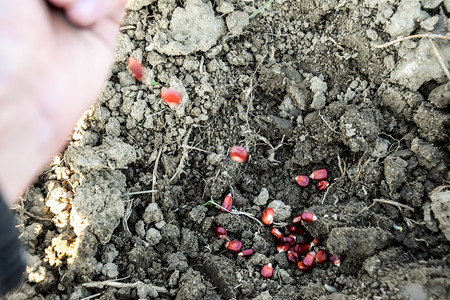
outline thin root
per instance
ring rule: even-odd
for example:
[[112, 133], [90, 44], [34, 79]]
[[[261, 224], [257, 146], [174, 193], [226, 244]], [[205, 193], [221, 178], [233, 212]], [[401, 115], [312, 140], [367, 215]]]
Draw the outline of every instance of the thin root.
[[[155, 161], [155, 163], [152, 176], [152, 190], [155, 190], [156, 182], [156, 178], [159, 161], [162, 151], [162, 146], [159, 150], [157, 157]], [[152, 203], [155, 203], [156, 199], [155, 195], [157, 194], [155, 193], [153, 193], [152, 196]]]

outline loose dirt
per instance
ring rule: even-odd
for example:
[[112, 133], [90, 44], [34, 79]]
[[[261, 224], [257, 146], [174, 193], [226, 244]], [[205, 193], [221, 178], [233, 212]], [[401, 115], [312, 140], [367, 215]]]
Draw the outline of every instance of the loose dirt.
[[[449, 182], [450, 87], [448, 75], [450, 47], [448, 40], [450, 0], [356, 0], [298, 1], [276, 0], [249, 21], [248, 17], [267, 1], [255, 0], [186, 0], [132, 1], [122, 28], [111, 76], [101, 96], [76, 127], [67, 150], [56, 157], [25, 196], [16, 213], [29, 261], [24, 285], [5, 299], [398, 299], [450, 299], [450, 197]], [[275, 222], [289, 222], [303, 211], [313, 212], [319, 220], [305, 225], [308, 234], [296, 237], [304, 243], [317, 236], [321, 242], [315, 247], [343, 257], [340, 268], [329, 262], [315, 267], [311, 272], [303, 272], [287, 261], [285, 253], [277, 253], [269, 228], [244, 215], [224, 213], [205, 203], [214, 198], [218, 203], [232, 191], [235, 209], [259, 217], [268, 205], [276, 210]], [[320, 168], [328, 168], [330, 185], [326, 192], [318, 192], [313, 184], [302, 190], [293, 178]], [[217, 225], [225, 226], [231, 239], [240, 239], [245, 247], [257, 252], [247, 259], [225, 250], [224, 243], [213, 234]], [[172, 110], [159, 98], [160, 90], [167, 85], [183, 93], [182, 103]], [[127, 70], [127, 59], [132, 56], [143, 62], [146, 77], [138, 83]], [[232, 145], [243, 145], [251, 154], [242, 165], [228, 158]], [[270, 262], [274, 267], [274, 278], [265, 280], [260, 274], [261, 267]], [[373, 47], [408, 35], [421, 35], [381, 48]], [[243, 25], [228, 34], [238, 23]]]

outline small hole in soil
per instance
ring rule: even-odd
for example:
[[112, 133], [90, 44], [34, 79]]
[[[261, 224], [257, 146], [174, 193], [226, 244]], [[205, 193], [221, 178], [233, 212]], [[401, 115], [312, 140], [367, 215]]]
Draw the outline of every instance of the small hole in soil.
[[423, 84], [422, 84], [418, 91], [424, 98], [425, 99], [427, 99], [432, 90], [436, 88], [436, 87], [440, 85], [436, 82], [437, 81], [432, 80], [427, 82]]

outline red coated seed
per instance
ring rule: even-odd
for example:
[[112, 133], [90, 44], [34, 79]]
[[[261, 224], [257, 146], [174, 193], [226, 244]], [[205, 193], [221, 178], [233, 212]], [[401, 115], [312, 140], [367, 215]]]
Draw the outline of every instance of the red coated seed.
[[341, 256], [335, 256], [330, 254], [329, 257], [330, 261], [335, 265], [339, 267], [341, 263]]
[[324, 180], [323, 180], [317, 183], [317, 190], [319, 191], [323, 191], [327, 189], [329, 185], [330, 185], [328, 181]]
[[306, 231], [302, 228], [295, 226], [288, 226], [287, 229], [290, 232], [297, 234], [304, 234], [305, 232]]
[[304, 266], [303, 262], [299, 261], [301, 262], [298, 262], [298, 269], [301, 271], [309, 271], [312, 269], [309, 267]]
[[289, 234], [288, 237], [292, 238], [294, 241], [295, 243], [297, 239], [295, 235], [293, 234]]
[[131, 74], [136, 80], [140, 81], [143, 79], [144, 75], [144, 73], [142, 65], [136, 58], [132, 57], [131, 56], [128, 60], [127, 64]]
[[230, 151], [230, 157], [235, 161], [240, 163], [244, 162], [247, 158], [248, 157], [248, 153], [246, 149], [244, 147], [238, 146], [233, 146]]
[[220, 208], [222, 212], [227, 212], [231, 211], [233, 202], [232, 198], [232, 194], [230, 192], [224, 199], [221, 206], [224, 208]]
[[297, 223], [301, 222], [302, 220], [302, 219], [301, 215], [297, 215], [299, 216], [294, 217], [292, 221], [294, 224]]
[[164, 101], [172, 108], [173, 108], [179, 104], [181, 102], [182, 96], [181, 92], [178, 91], [178, 90], [171, 88], [167, 88], [163, 87], [161, 91], [161, 96]]
[[289, 262], [294, 263], [298, 263], [299, 258], [297, 253], [292, 251], [288, 251], [287, 254], [287, 258]]
[[296, 244], [294, 250], [295, 248], [295, 252], [299, 254], [297, 255], [303, 255], [307, 253], [311, 250], [310, 244], [306, 243], [298, 243], [300, 244]]
[[274, 210], [272, 208], [268, 207], [264, 210], [261, 221], [266, 225], [271, 225], [273, 223], [274, 215]]
[[327, 178], [328, 174], [328, 173], [327, 169], [317, 169], [319, 170], [315, 170], [309, 177], [314, 180], [323, 180]]
[[313, 251], [309, 251], [303, 259], [302, 261], [304, 266], [308, 268], [312, 268], [315, 263], [316, 259], [315, 252]]
[[300, 175], [295, 177], [295, 180], [298, 185], [303, 188], [307, 187], [309, 185], [310, 181], [309, 177], [306, 175]]
[[325, 250], [319, 250], [316, 254], [316, 262], [320, 264], [322, 264], [326, 262], [328, 257], [328, 256]]
[[215, 228], [215, 232], [214, 230], [216, 236], [221, 239], [226, 239], [227, 237], [227, 232], [225, 228], [221, 226], [219, 226]]
[[278, 239], [282, 242], [284, 242], [289, 244], [293, 244], [295, 243], [295, 239], [291, 237], [285, 237], [283, 236]]
[[312, 248], [316, 246], [320, 241], [320, 239], [316, 237], [317, 238], [314, 238], [310, 244], [311, 249]]
[[301, 216], [301, 220], [306, 223], [310, 223], [316, 221], [317, 219], [317, 218], [313, 213], [309, 212], [304, 212], [299, 216]]
[[283, 237], [284, 237], [280, 230], [279, 229], [274, 227], [270, 232], [270, 233], [278, 239], [279, 239]]
[[271, 263], [268, 264], [264, 266], [263, 267], [261, 271], [261, 273], [262, 277], [267, 278], [271, 278], [273, 275], [273, 268]]
[[254, 254], [256, 252], [252, 249], [248, 249], [243, 251], [237, 254], [240, 256], [249, 256]]
[[279, 243], [276, 247], [278, 253], [285, 252], [289, 251], [291, 245], [289, 245], [291, 244], [286, 242], [283, 242]]
[[228, 251], [232, 252], [236, 252], [236, 253], [240, 251], [242, 247], [242, 242], [237, 240], [233, 240], [225, 243], [225, 247]]

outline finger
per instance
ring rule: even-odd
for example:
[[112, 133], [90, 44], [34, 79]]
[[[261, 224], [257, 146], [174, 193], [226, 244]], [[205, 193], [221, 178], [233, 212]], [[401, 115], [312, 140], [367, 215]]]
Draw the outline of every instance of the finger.
[[125, 0], [77, 0], [71, 4], [66, 7], [66, 12], [67, 16], [71, 22], [78, 26], [85, 27], [90, 26], [102, 19], [106, 17], [112, 16], [117, 14], [117, 11], [123, 11], [125, 6], [126, 2]]
[[73, 3], [77, 1], [78, 0], [48, 0], [48, 2], [49, 2], [53, 5], [60, 8], [64, 8]]

